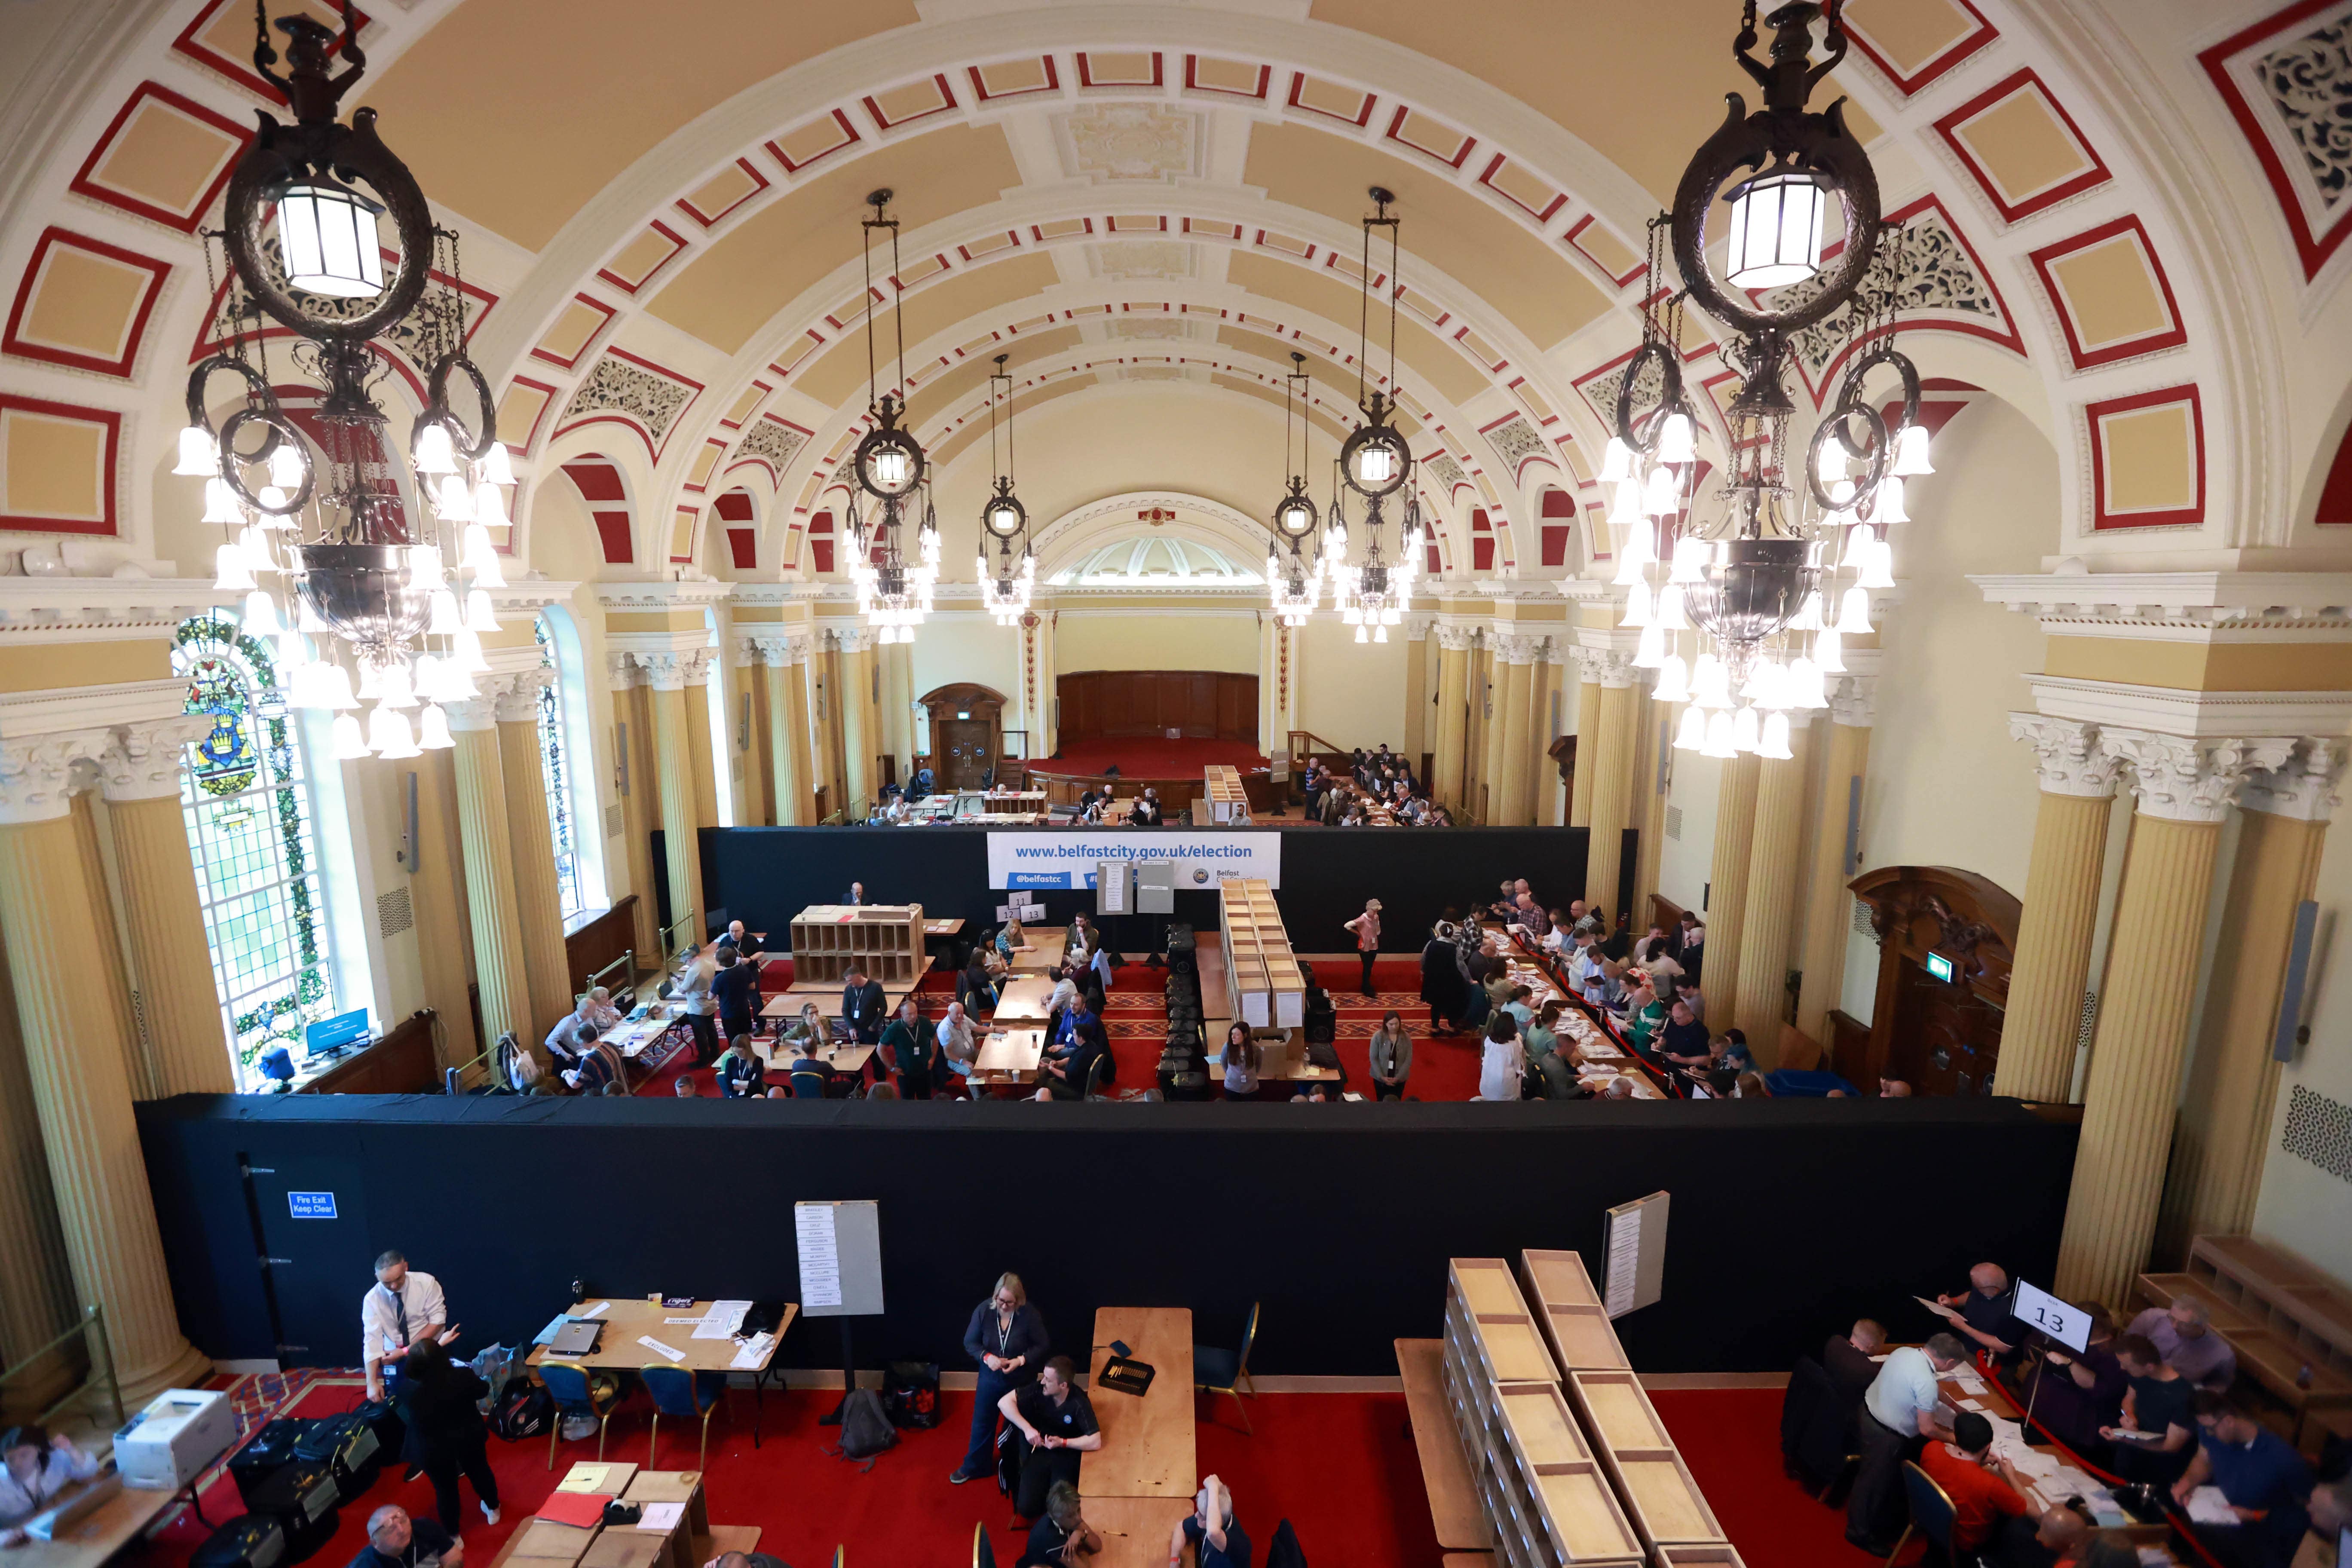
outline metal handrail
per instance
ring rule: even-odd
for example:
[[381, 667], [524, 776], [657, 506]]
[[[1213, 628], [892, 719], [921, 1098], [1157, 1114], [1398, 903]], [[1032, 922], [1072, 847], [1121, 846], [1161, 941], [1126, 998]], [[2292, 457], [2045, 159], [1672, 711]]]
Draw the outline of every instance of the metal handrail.
[[[103, 1378], [113, 1416], [111, 1429], [121, 1427], [126, 1416], [111, 1359], [110, 1343], [104, 1331], [102, 1306], [93, 1303], [86, 1307], [79, 1321], [21, 1358], [17, 1365], [0, 1372], [0, 1387], [27, 1376], [48, 1353], [79, 1336], [87, 1341], [92, 1378]], [[88, 1384], [79, 1384], [39, 1413], [35, 1425], [46, 1426], [56, 1414], [82, 1395]]]
[[632, 947], [610, 963], [588, 975], [588, 992], [593, 990], [616, 970], [622, 971], [626, 977], [626, 983], [633, 991], [635, 982], [635, 952]]

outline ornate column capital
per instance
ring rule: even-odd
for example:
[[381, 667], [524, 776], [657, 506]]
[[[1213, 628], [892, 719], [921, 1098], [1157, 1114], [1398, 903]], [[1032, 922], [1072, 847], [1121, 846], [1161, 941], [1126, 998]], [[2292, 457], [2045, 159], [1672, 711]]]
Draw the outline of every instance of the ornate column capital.
[[2338, 789], [2352, 754], [2352, 742], [2341, 737], [2307, 737], [2294, 742], [2293, 752], [2284, 764], [2266, 770], [2250, 770], [2240, 789], [2240, 808], [2309, 822], [2327, 822], [2341, 800]]
[[2250, 770], [2274, 771], [2286, 765], [2297, 742], [2288, 738], [2190, 739], [2143, 731], [2103, 729], [2101, 746], [2132, 767], [2137, 810], [2156, 818], [2191, 823], [2219, 823], [2226, 817]]
[[874, 629], [864, 626], [835, 629], [831, 634], [838, 651], [845, 656], [870, 651], [876, 645]]
[[211, 732], [214, 723], [208, 716], [184, 714], [114, 727], [110, 742], [95, 763], [103, 796], [110, 802], [179, 798], [186, 747]]
[[682, 650], [636, 650], [632, 656], [645, 671], [647, 683], [657, 691], [683, 690], [689, 684], [700, 684], [706, 678], [712, 649], [704, 647]]
[[504, 723], [538, 721], [540, 691], [555, 684], [555, 671], [542, 668], [478, 679], [478, 686], [492, 700], [497, 721]]
[[794, 666], [805, 666], [813, 652], [814, 637], [812, 633], [804, 628], [788, 633], [789, 662]]
[[2113, 795], [2125, 759], [2103, 746], [2100, 726], [2090, 722], [2053, 718], [2032, 712], [2012, 711], [2008, 724], [2012, 739], [2027, 742], [2035, 751], [2040, 788], [2045, 794], [2090, 798], [2108, 798]]
[[1832, 684], [1830, 710], [1833, 722], [1853, 728], [1870, 728], [1874, 724], [1876, 679], [1873, 676], [1849, 673], [1828, 678]]
[[608, 675], [608, 684], [616, 690], [633, 688], [640, 683], [641, 673], [631, 654], [625, 651], [607, 649], [604, 656]]
[[1498, 658], [1507, 665], [1526, 666], [1544, 661], [1550, 639], [1545, 635], [1498, 632], [1493, 634], [1492, 642]]
[[476, 677], [476, 684], [482, 694], [474, 698], [446, 701], [441, 704], [452, 733], [494, 731], [498, 718], [497, 713], [498, 700], [492, 690], [492, 682], [488, 677]]
[[[738, 632], [747, 654], [756, 656], [756, 661], [772, 669], [786, 668], [794, 661], [795, 640], [791, 633], [782, 628], [763, 628]], [[742, 661], [746, 664], [753, 661], [748, 658]]]
[[1415, 642], [1427, 640], [1437, 624], [1436, 616], [1428, 614], [1409, 615], [1406, 618], [1407, 640]]
[[730, 651], [731, 668], [747, 668], [761, 661], [761, 650], [753, 633], [739, 630], [733, 634]]
[[70, 795], [89, 786], [89, 772], [113, 739], [106, 729], [88, 729], [0, 740], [0, 826], [53, 820], [68, 814]]
[[1442, 652], [1459, 653], [1465, 652], [1471, 647], [1475, 633], [1471, 627], [1440, 622], [1433, 629], [1439, 642]]
[[1636, 685], [1644, 673], [1632, 665], [1630, 653], [1613, 648], [1587, 648], [1580, 650], [1587, 663], [1585, 679], [1607, 689], [1628, 689]]

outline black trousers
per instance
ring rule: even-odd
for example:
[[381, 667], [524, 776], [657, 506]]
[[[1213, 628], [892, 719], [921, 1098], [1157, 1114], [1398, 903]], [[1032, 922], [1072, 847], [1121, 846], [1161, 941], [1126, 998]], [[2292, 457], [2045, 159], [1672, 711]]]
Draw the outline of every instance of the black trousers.
[[1081, 1452], [1066, 1448], [1045, 1449], [1028, 1447], [1024, 1457], [1019, 1472], [1014, 1511], [1023, 1518], [1034, 1521], [1044, 1516], [1047, 1495], [1054, 1481], [1065, 1480], [1075, 1486], [1079, 1482]]
[[716, 1019], [711, 1016], [698, 1013], [688, 1015], [687, 1020], [696, 1045], [695, 1066], [705, 1066], [715, 1060], [720, 1052], [720, 1047]]
[[487, 1460], [486, 1444], [478, 1439], [468, 1445], [428, 1451], [418, 1466], [434, 1489], [439, 1522], [454, 1536], [460, 1532], [461, 1503], [458, 1483], [460, 1473], [473, 1485], [481, 1501], [493, 1510], [499, 1508], [499, 1492], [496, 1478]]
[[1404, 1084], [1401, 1082], [1391, 1084], [1376, 1078], [1371, 1080], [1376, 1101], [1392, 1099], [1401, 1100], [1404, 1097]]
[[1906, 1510], [1901, 1467], [1922, 1440], [1894, 1431], [1871, 1415], [1865, 1407], [1855, 1415], [1862, 1461], [1849, 1498], [1846, 1539], [1867, 1549], [1890, 1547], [1901, 1532]]
[[932, 1098], [931, 1075], [927, 1072], [903, 1071], [898, 1075], [900, 1098], [907, 1100], [928, 1100]]
[[1372, 982], [1374, 963], [1378, 955], [1376, 952], [1365, 951], [1359, 953], [1361, 971], [1360, 988], [1363, 995], [1370, 996], [1375, 994]]

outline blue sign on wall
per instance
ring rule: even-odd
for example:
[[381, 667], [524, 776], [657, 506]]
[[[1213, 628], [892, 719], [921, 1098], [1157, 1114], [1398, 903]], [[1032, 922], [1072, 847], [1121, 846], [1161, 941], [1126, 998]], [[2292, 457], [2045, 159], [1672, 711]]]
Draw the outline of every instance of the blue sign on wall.
[[362, 1008], [307, 1026], [305, 1032], [306, 1050], [312, 1055], [318, 1055], [354, 1042], [366, 1040], [369, 1033], [367, 1009]]
[[298, 1219], [334, 1219], [338, 1217], [334, 1193], [331, 1192], [310, 1192], [289, 1191], [289, 1197], [292, 1218]]

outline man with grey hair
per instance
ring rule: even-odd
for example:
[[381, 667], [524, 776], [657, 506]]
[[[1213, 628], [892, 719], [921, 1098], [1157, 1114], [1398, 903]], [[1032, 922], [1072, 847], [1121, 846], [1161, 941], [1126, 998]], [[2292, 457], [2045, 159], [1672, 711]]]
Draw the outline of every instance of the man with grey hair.
[[1902, 1463], [1916, 1455], [1924, 1442], [1948, 1438], [1950, 1433], [1942, 1412], [1938, 1379], [1966, 1363], [1969, 1354], [1960, 1341], [1948, 1332], [1938, 1332], [1922, 1347], [1905, 1346], [1889, 1352], [1866, 1393], [1855, 1421], [1862, 1461], [1849, 1500], [1846, 1536], [1849, 1542], [1878, 1557], [1891, 1556], [1903, 1510]]
[[2168, 1307], [2147, 1309], [2133, 1319], [2126, 1331], [2143, 1336], [2155, 1345], [2166, 1363], [2199, 1387], [2227, 1390], [2236, 1377], [2235, 1352], [2210, 1328], [2210, 1312], [2201, 1299], [2179, 1294]]
[[1195, 1510], [1172, 1531], [1169, 1561], [1172, 1567], [1181, 1563], [1186, 1543], [1194, 1544], [1197, 1553], [1197, 1568], [1251, 1568], [1251, 1543], [1235, 1518], [1231, 1492], [1220, 1478], [1213, 1474], [1204, 1479], [1195, 1499]]
[[1942, 1316], [1965, 1338], [2004, 1360], [2013, 1358], [2024, 1336], [2011, 1315], [2011, 1287], [2009, 1276], [2000, 1266], [1989, 1261], [1977, 1264], [1969, 1270], [1970, 1289], [1965, 1293], [1936, 1297]]
[[463, 1544], [433, 1518], [415, 1519], [398, 1505], [385, 1505], [373, 1511], [368, 1520], [368, 1544], [353, 1557], [348, 1568], [462, 1568]]
[[720, 1553], [705, 1568], [790, 1568], [781, 1560], [766, 1552], [731, 1551]]

